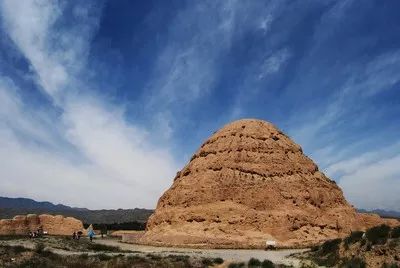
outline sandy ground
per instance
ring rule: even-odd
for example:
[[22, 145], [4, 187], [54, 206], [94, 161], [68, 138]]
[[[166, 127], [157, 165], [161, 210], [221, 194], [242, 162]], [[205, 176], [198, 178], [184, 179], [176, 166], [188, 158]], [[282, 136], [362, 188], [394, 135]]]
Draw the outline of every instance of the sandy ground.
[[123, 243], [117, 240], [109, 239], [96, 239], [95, 243], [113, 246], [117, 246], [124, 250], [137, 251], [149, 254], [166, 255], [174, 254], [177, 255], [188, 255], [192, 256], [213, 258], [220, 257], [225, 260], [239, 262], [246, 262], [251, 258], [256, 258], [260, 260], [268, 259], [275, 263], [279, 263], [288, 265], [299, 266], [299, 260], [294, 258], [289, 257], [291, 254], [304, 252], [308, 249], [269, 250], [257, 250], [249, 249], [251, 250], [235, 249], [200, 249], [182, 248], [160, 247], [147, 246], [134, 244]]
[[[181, 248], [161, 247], [147, 246], [134, 244], [124, 243], [116, 239], [107, 239], [95, 238], [94, 243], [120, 247], [123, 250], [128, 250], [133, 252], [131, 253], [123, 253], [124, 255], [139, 254], [151, 254], [164, 256], [171, 255], [187, 255], [195, 257], [215, 258], [219, 257], [230, 262], [247, 262], [251, 258], [256, 258], [260, 260], [268, 259], [277, 264], [282, 264], [291, 265], [295, 267], [300, 267], [300, 260], [289, 256], [295, 253], [300, 253], [306, 251], [307, 249], [268, 250], [255, 250], [251, 249], [247, 250], [239, 249], [201, 249]], [[35, 243], [31, 240], [25, 239], [0, 241], [0, 244], [5, 244], [14, 246], [18, 245], [33, 249], [35, 247]], [[79, 251], [70, 251], [53, 248], [49, 248], [52, 252], [63, 255], [72, 255], [86, 253]], [[112, 253], [104, 253], [111, 255], [119, 254], [117, 251]], [[96, 254], [96, 252], [88, 254]]]

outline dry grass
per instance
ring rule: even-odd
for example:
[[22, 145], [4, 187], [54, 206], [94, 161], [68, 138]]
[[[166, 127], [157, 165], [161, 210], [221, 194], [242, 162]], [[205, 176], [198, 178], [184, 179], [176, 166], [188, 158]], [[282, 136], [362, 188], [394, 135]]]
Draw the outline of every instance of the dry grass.
[[47, 250], [42, 245], [33, 250], [19, 247], [0, 246], [0, 267], [41, 267], [45, 268], [50, 267], [95, 267], [93, 268], [112, 267], [122, 268], [129, 267], [140, 267], [144, 268], [151, 267], [177, 267], [175, 268], [193, 267], [204, 268], [209, 266], [203, 264], [203, 259], [197, 259], [186, 256], [173, 255], [160, 257], [161, 256], [148, 256], [116, 254], [108, 254], [104, 253], [88, 255], [89, 254], [73, 255], [59, 255]]

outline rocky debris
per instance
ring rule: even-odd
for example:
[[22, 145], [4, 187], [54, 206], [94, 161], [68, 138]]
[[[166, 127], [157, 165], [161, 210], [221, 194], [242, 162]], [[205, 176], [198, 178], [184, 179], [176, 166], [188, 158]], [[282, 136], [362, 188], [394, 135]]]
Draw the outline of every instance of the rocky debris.
[[16, 216], [12, 219], [4, 219], [0, 220], [0, 235], [26, 235], [30, 232], [37, 231], [40, 227], [46, 232], [51, 235], [71, 235], [75, 231], [80, 231], [84, 229], [83, 225], [81, 221], [71, 217], [65, 217], [61, 215], [56, 215], [56, 216], [44, 214], [40, 215], [32, 214], [26, 215], [20, 215]]
[[155, 212], [149, 219], [145, 235], [140, 239], [141, 243], [155, 245], [201, 247], [214, 248], [264, 248], [266, 240], [273, 240], [277, 242], [278, 247], [304, 247], [337, 237], [342, 237], [354, 230], [364, 229], [386, 221], [376, 215], [360, 214], [346, 201], [341, 190], [334, 181], [325, 176], [311, 159], [303, 154], [302, 148], [272, 124], [261, 120], [244, 119], [228, 124], [211, 136], [197, 151], [186, 166], [177, 174], [171, 187], [160, 198]]

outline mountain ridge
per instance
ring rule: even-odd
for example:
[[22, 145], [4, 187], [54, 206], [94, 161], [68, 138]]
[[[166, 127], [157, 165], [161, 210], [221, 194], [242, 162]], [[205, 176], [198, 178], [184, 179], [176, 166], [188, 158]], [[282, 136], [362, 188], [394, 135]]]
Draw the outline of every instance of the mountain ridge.
[[56, 205], [47, 201], [38, 201], [28, 198], [22, 198], [0, 197], [0, 218], [12, 218], [17, 215], [32, 214], [61, 214], [61, 215], [74, 217], [81, 220], [86, 223], [105, 223], [107, 224], [129, 222], [146, 222], [148, 218], [153, 212], [153, 210], [140, 208], [128, 209], [105, 209], [93, 210], [85, 208], [72, 207], [61, 204]]

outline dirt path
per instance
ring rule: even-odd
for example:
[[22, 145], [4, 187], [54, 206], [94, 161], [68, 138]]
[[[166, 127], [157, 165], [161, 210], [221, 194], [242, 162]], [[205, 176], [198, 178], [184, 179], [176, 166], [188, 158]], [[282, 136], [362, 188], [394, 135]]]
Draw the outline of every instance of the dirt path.
[[148, 246], [133, 244], [123, 243], [117, 240], [105, 239], [95, 239], [95, 243], [119, 247], [123, 250], [128, 250], [137, 252], [141, 252], [149, 254], [163, 255], [178, 254], [199, 257], [215, 258], [220, 257], [226, 260], [238, 262], [246, 262], [251, 258], [256, 258], [260, 260], [268, 259], [275, 263], [291, 265], [298, 268], [300, 260], [289, 257], [289, 255], [306, 251], [307, 249], [268, 250], [261, 250], [253, 249], [255, 250], [232, 249], [201, 249], [181, 248], [159, 247]]

